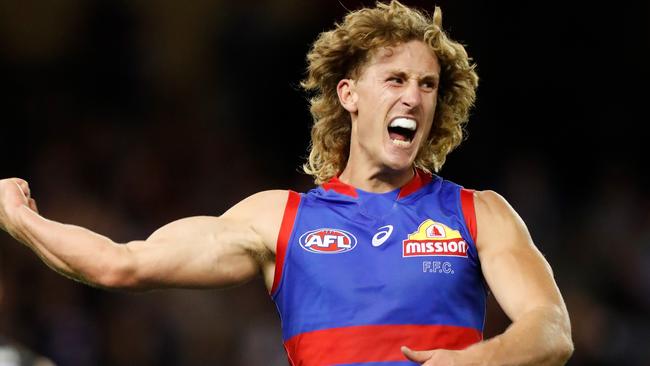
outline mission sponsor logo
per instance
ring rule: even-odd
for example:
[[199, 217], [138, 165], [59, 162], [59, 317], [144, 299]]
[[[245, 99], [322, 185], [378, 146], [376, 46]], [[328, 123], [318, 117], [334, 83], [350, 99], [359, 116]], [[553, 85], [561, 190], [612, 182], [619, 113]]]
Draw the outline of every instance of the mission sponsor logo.
[[328, 228], [321, 228], [306, 232], [300, 236], [299, 241], [302, 248], [312, 253], [325, 254], [336, 254], [351, 251], [357, 245], [357, 241], [356, 237], [347, 231]]
[[403, 241], [403, 257], [438, 256], [448, 256], [467, 257], [467, 244], [458, 231], [454, 230], [443, 224], [428, 219], [419, 225], [418, 230], [408, 235], [407, 239]]

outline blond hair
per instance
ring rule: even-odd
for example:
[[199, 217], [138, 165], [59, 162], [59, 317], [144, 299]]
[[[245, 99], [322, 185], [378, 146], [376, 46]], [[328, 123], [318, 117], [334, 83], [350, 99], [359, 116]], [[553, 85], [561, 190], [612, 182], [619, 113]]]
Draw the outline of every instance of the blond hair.
[[300, 83], [306, 91], [313, 93], [310, 103], [310, 109], [314, 122], [311, 132], [311, 143], [308, 161], [303, 165], [303, 170], [314, 177], [316, 184], [323, 183], [343, 170], [347, 162], [350, 146], [351, 121], [350, 114], [339, 103], [336, 86], [341, 79], [357, 77], [375, 49], [393, 46], [413, 40], [420, 40], [429, 45], [440, 62], [441, 70], [437, 104], [432, 127], [428, 138], [421, 148], [415, 160], [415, 167], [430, 172], [438, 172], [445, 162], [447, 156], [463, 139], [463, 127], [469, 118], [469, 110], [473, 106], [478, 79], [475, 68], [462, 45], [450, 39], [441, 28], [442, 14], [437, 6], [431, 18], [422, 12], [405, 6], [394, 0], [389, 4], [377, 3], [375, 8], [366, 8], [348, 13], [342, 24], [336, 24], [334, 29], [320, 34], [307, 56], [308, 63], [307, 78]]

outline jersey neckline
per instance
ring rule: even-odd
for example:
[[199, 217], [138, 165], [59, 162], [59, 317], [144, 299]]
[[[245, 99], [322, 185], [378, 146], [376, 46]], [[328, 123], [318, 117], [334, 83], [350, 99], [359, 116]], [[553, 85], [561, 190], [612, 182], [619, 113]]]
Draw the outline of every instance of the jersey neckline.
[[[400, 188], [397, 196], [397, 200], [402, 199], [416, 192], [432, 180], [432, 175], [420, 169], [415, 169], [415, 173], [412, 179]], [[370, 194], [374, 193], [361, 190], [341, 181], [337, 175], [321, 185], [322, 188], [326, 191], [332, 190], [338, 193], [349, 197], [359, 199], [359, 192]]]

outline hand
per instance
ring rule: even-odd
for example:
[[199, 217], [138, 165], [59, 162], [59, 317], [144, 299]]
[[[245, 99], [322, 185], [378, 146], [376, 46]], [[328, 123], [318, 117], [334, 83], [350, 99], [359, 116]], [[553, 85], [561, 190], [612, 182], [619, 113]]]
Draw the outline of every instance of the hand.
[[401, 348], [402, 353], [410, 360], [424, 366], [460, 366], [461, 364], [459, 360], [460, 351], [455, 351], [442, 349], [418, 351], [413, 350], [403, 345]]
[[17, 178], [6, 179], [0, 180], [0, 228], [12, 234], [14, 230], [17, 210], [24, 206], [28, 207], [35, 212], [38, 212], [35, 200], [31, 196], [30, 190], [27, 181]]

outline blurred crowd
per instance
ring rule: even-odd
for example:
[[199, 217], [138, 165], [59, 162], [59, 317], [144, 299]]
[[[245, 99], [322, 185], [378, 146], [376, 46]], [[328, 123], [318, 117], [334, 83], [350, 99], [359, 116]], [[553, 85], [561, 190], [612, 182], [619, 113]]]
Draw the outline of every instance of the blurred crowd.
[[[28, 180], [43, 216], [59, 221], [84, 226], [120, 242], [146, 238], [154, 229], [184, 216], [218, 215], [248, 195], [270, 188], [308, 190], [313, 183], [299, 168], [307, 152], [311, 116], [299, 83], [304, 74], [305, 54], [318, 33], [331, 27], [346, 10], [373, 2], [348, 1], [248, 0], [236, 2], [198, 0], [187, 3], [170, 0], [146, 2], [9, 0], [0, 4], [0, 72], [1, 84], [0, 177], [19, 176]], [[642, 118], [642, 95], [617, 92], [648, 81], [648, 71], [634, 55], [648, 53], [647, 16], [630, 9], [610, 13], [609, 23], [618, 24], [623, 37], [597, 32], [596, 10], [577, 6], [564, 9], [554, 29], [546, 30], [548, 14], [524, 5], [514, 8], [479, 2], [440, 1], [451, 36], [466, 43], [481, 76], [477, 105], [468, 125], [468, 139], [449, 158], [440, 175], [471, 188], [496, 190], [508, 199], [527, 224], [535, 241], [550, 263], [571, 315], [576, 352], [568, 365], [650, 365], [650, 195], [642, 135], [637, 130]], [[58, 366], [107, 365], [286, 365], [278, 316], [261, 280], [225, 290], [168, 290], [134, 294], [99, 290], [67, 279], [50, 270], [31, 252], [0, 232], [0, 334], [52, 359]], [[495, 335], [508, 327], [508, 320], [491, 299], [485, 336]], [[618, 41], [617, 58], [607, 56], [609, 41]], [[434, 5], [423, 1], [403, 1], [429, 10]], [[620, 77], [626, 68], [634, 71], [634, 78]]]

